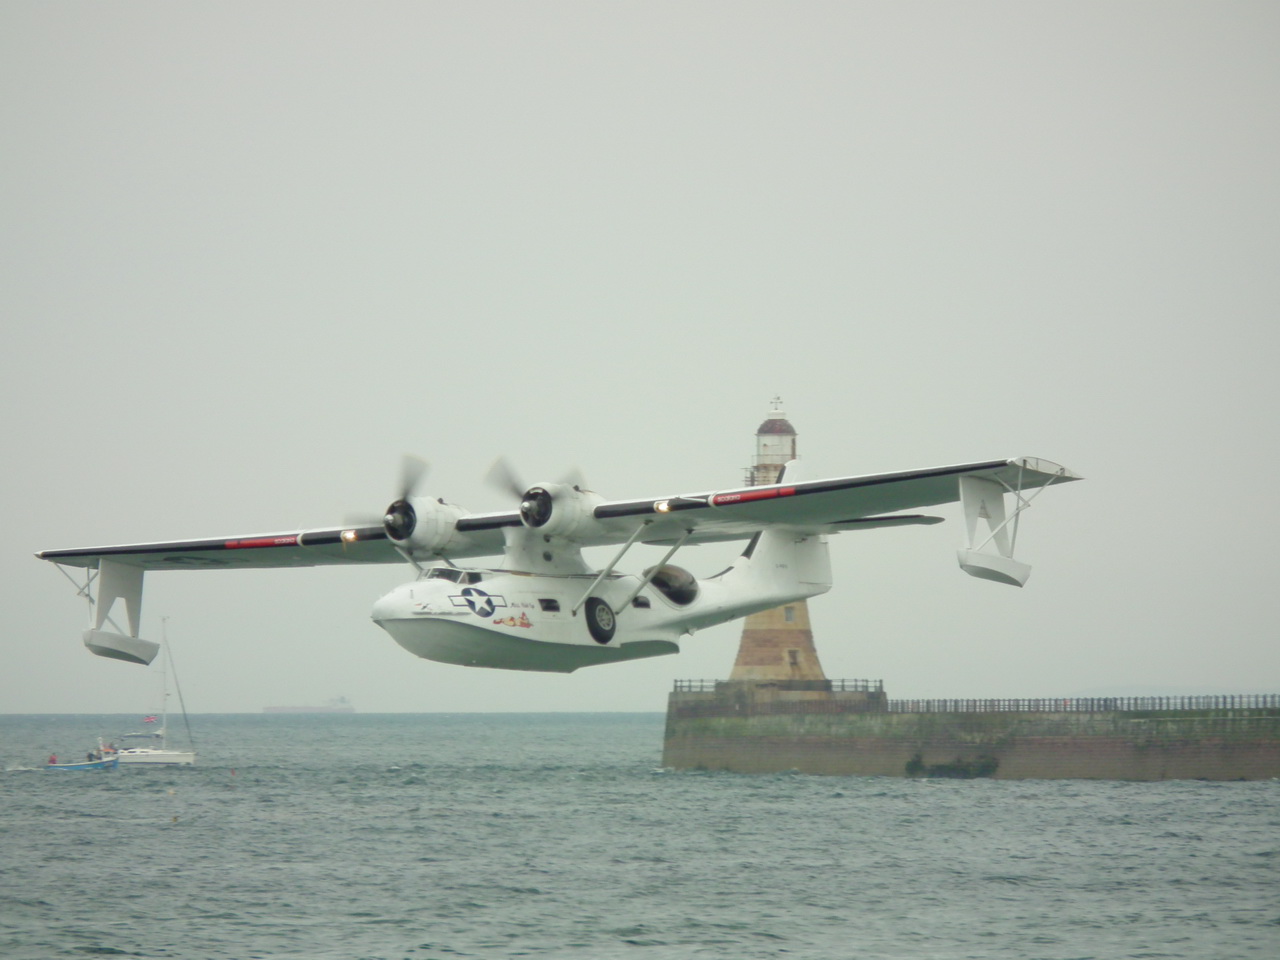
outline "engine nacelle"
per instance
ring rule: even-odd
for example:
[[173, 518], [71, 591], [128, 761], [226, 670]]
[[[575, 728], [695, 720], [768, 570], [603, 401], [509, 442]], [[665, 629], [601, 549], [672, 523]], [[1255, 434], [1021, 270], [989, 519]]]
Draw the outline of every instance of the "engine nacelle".
[[469, 514], [461, 508], [438, 499], [423, 497], [411, 497], [395, 501], [389, 506], [383, 520], [383, 526], [389, 538], [412, 556], [443, 556], [462, 540], [456, 529], [456, 520]]
[[520, 516], [525, 527], [541, 534], [548, 539], [572, 540], [593, 519], [595, 506], [605, 501], [599, 495], [571, 484], [543, 484], [529, 488], [523, 496], [520, 506]]

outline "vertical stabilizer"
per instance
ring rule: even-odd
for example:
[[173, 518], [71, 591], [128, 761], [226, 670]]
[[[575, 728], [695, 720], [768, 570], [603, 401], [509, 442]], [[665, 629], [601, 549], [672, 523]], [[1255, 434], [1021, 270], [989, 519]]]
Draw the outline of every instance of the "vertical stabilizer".
[[776, 594], [781, 598], [778, 602], [817, 595], [828, 591], [832, 583], [828, 544], [826, 538], [820, 535], [776, 527], [762, 531], [752, 540], [743, 556], [734, 566], [732, 573], [749, 582], [761, 594]]

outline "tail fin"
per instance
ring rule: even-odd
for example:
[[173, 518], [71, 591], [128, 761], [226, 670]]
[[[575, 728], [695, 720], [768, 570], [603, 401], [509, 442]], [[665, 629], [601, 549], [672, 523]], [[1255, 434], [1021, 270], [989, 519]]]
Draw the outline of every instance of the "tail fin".
[[[726, 572], [725, 579], [732, 589], [743, 588], [762, 597], [778, 597], [774, 602], [761, 604], [756, 609], [768, 609], [776, 604], [828, 592], [832, 583], [828, 546], [825, 537], [782, 527], [775, 527], [764, 530], [752, 537], [739, 560]], [[776, 482], [796, 482], [806, 479], [806, 472], [798, 460], [793, 459], [784, 464]]]
[[785, 528], [774, 528], [763, 531], [752, 538], [743, 554], [726, 571], [700, 582], [701, 589], [697, 612], [682, 618], [686, 629], [690, 632], [827, 592], [832, 587], [827, 542], [823, 536]]
[[[797, 599], [827, 592], [832, 583], [828, 546], [824, 536], [803, 533], [782, 526], [759, 532], [750, 541], [735, 569], [745, 566], [753, 579], [759, 579], [762, 591], [783, 590], [789, 594], [786, 599]], [[776, 482], [799, 482], [809, 478], [800, 461], [793, 459], [784, 464]]]
[[[778, 526], [765, 529], [751, 538], [741, 556], [727, 569], [713, 577], [700, 581], [702, 591], [697, 614], [684, 620], [690, 631], [703, 628], [827, 592], [832, 584], [828, 545], [825, 536], [792, 528]], [[795, 461], [791, 461], [783, 469], [791, 480]]]
[[823, 536], [781, 527], [761, 531], [752, 538], [742, 556], [725, 576], [727, 580], [741, 580], [762, 595], [781, 596], [774, 604], [825, 593], [831, 588], [832, 580], [827, 539]]

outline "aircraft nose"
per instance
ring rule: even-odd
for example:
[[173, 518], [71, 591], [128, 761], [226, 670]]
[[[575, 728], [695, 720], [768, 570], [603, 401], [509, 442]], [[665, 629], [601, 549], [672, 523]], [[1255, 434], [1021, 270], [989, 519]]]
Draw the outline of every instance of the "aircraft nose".
[[405, 594], [403, 588], [397, 588], [378, 599], [374, 604], [371, 611], [371, 619], [377, 622], [396, 618], [402, 615]]

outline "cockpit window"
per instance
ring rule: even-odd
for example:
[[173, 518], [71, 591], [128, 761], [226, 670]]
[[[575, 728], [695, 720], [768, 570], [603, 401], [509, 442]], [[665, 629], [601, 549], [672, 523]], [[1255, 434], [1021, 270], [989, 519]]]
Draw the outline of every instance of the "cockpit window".
[[456, 583], [469, 584], [481, 583], [484, 578], [481, 573], [474, 571], [466, 571], [451, 567], [436, 567], [428, 569], [420, 579], [441, 579]]
[[460, 582], [463, 572], [455, 568], [443, 567], [436, 567], [427, 571], [424, 579], [442, 579], [457, 583]]

